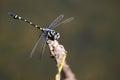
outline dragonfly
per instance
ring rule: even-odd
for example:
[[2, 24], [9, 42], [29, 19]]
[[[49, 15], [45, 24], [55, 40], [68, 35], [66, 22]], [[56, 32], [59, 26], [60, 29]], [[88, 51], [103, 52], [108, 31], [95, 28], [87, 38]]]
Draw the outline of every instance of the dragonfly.
[[31, 25], [36, 28], [40, 29], [42, 33], [40, 35], [37, 41], [32, 50], [30, 54], [30, 58], [32, 58], [33, 54], [35, 51], [41, 39], [41, 37], [43, 37], [42, 40], [43, 38], [40, 49], [40, 54], [42, 55], [40, 55], [42, 58], [44, 51], [47, 40], [53, 40], [51, 41], [58, 40], [60, 37], [60, 33], [57, 32], [53, 29], [58, 26], [69, 22], [73, 20], [74, 18], [75, 17], [71, 17], [63, 21], [60, 21], [63, 19], [64, 15], [64, 14], [59, 15], [47, 28], [44, 28], [40, 27], [32, 22], [27, 20], [28, 19], [25, 19], [21, 17], [14, 13], [8, 13], [12, 18], [16, 19], [21, 20]]

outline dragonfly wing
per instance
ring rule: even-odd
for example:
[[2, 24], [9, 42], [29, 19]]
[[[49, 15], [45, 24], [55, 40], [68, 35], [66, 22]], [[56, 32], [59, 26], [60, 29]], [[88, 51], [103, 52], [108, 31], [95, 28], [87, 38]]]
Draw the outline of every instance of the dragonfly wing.
[[37, 41], [30, 54], [30, 58], [32, 58], [33, 53], [34, 53], [39, 42], [40, 42], [41, 36], [43, 36], [43, 33], [41, 33], [38, 40]]
[[54, 29], [52, 28], [61, 21], [64, 16], [62, 13], [61, 15], [60, 15], [50, 24], [48, 28], [50, 29]]
[[41, 43], [40, 50], [40, 60], [42, 57], [44, 52], [47, 39], [47, 37], [45, 36], [43, 36], [43, 42]]
[[58, 26], [69, 22], [73, 20], [74, 18], [75, 17], [71, 17], [57, 24], [52, 27], [53, 29]]

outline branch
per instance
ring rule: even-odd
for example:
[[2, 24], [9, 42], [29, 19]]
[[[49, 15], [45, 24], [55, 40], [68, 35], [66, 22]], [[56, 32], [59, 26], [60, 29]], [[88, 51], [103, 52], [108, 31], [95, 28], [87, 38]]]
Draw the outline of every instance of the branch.
[[57, 40], [51, 41], [52, 40], [48, 40], [47, 42], [49, 46], [50, 50], [50, 52], [51, 58], [52, 56], [55, 61], [57, 65], [57, 68], [58, 72], [56, 76], [56, 79], [54, 80], [60, 80], [60, 76], [62, 70], [63, 72], [64, 80], [76, 80], [74, 73], [72, 72], [69, 66], [66, 62], [66, 58], [67, 54], [66, 55], [67, 52], [62, 45], [59, 44]]

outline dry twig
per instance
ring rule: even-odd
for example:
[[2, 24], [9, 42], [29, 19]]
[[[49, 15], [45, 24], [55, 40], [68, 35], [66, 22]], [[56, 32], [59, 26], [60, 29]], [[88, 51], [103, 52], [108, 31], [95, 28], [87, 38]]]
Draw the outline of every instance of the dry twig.
[[50, 53], [52, 57], [53, 57], [57, 65], [57, 67], [58, 71], [56, 75], [55, 80], [60, 80], [60, 75], [62, 70], [64, 75], [64, 80], [76, 80], [74, 73], [72, 72], [69, 66], [66, 62], [66, 58], [67, 54], [66, 55], [67, 52], [62, 45], [59, 44], [57, 40], [51, 41], [52, 40], [48, 40], [47, 42], [49, 46], [50, 50]]

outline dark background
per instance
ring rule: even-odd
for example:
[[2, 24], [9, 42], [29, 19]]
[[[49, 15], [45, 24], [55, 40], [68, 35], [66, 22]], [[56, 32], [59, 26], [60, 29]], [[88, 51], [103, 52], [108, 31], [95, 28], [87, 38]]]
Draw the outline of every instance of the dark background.
[[34, 45], [37, 40], [40, 33], [40, 30], [37, 29], [24, 22], [17, 20], [15, 20], [8, 15], [8, 12], [13, 12], [43, 27], [45, 27], [49, 25], [55, 18], [61, 14], [65, 14], [64, 20], [72, 16], [76, 19], [71, 22], [58, 27], [55, 30], [61, 33], [61, 37], [59, 40], [60, 44], [64, 45], [65, 48], [68, 52], [67, 61], [70, 66], [72, 70], [75, 74], [78, 80], [120, 80], [120, 24], [120, 1], [118, 0], [0, 0], [0, 80], [53, 80], [56, 73], [56, 65], [54, 61], [50, 58], [48, 45], [47, 46], [43, 56], [42, 61], [40, 61], [39, 56], [39, 49], [38, 47], [32, 59], [29, 58], [29, 55]]

